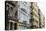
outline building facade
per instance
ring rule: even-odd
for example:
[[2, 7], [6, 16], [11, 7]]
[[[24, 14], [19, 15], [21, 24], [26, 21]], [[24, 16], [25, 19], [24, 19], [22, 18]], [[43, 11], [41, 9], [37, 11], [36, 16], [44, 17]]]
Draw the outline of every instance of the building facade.
[[32, 24], [33, 28], [39, 28], [39, 16], [38, 11], [38, 7], [36, 2], [34, 2], [36, 3], [32, 2]]
[[[29, 2], [12, 2], [12, 1], [6, 1], [6, 11], [8, 11], [8, 12], [6, 12], [7, 13], [6, 15], [7, 15], [6, 18], [8, 18], [6, 20], [7, 23], [8, 23], [9, 26], [8, 26], [9, 28], [8, 28], [9, 30], [12, 30], [13, 29], [14, 30], [14, 29], [24, 29], [25, 28], [26, 29], [28, 27], [26, 26], [27, 24], [29, 24], [30, 14], [29, 12], [30, 12], [30, 3]], [[14, 28], [14, 24], [16, 25], [15, 27], [17, 28]], [[22, 23], [26, 21], [26, 23]], [[27, 11], [29, 11], [27, 12]], [[29, 5], [28, 4], [29, 4]], [[8, 10], [7, 9], [8, 9]], [[8, 19], [8, 20], [7, 20]], [[8, 21], [8, 22], [7, 21]], [[26, 24], [26, 25], [25, 24]], [[7, 27], [7, 26], [6, 26]], [[7, 29], [7, 28], [6, 29]]]
[[5, 4], [5, 20], [6, 18], [5, 23], [5, 30], [15, 30], [19, 29], [17, 30], [21, 29], [19, 30], [24, 29], [30, 29], [35, 28], [39, 28], [44, 26], [44, 16], [42, 16], [40, 11], [38, 7], [36, 2], [31, 2], [19, 1], [6, 1]]
[[15, 8], [17, 8], [15, 4], [14, 3], [18, 4], [16, 3], [18, 2], [6, 1], [5, 4], [5, 8], [6, 6], [5, 11], [5, 20], [6, 18], [5, 22], [6, 26], [5, 24], [5, 29], [8, 30], [14, 30], [15, 29], [16, 31], [17, 27], [17, 21], [18, 23], [17, 14], [17, 9]]
[[45, 18], [41, 11], [40, 10], [39, 8], [39, 26], [40, 28], [44, 28], [45, 26]]
[[[26, 2], [23, 1], [19, 2], [18, 3], [19, 6], [18, 10], [18, 14], [19, 22], [27, 21], [26, 22], [26, 24], [30, 24], [29, 20], [30, 18], [30, 10], [31, 12], [30, 7], [31, 6], [30, 2]], [[27, 11], [28, 11], [28, 12], [27, 13]], [[27, 27], [26, 26], [26, 28], [27, 28]]]

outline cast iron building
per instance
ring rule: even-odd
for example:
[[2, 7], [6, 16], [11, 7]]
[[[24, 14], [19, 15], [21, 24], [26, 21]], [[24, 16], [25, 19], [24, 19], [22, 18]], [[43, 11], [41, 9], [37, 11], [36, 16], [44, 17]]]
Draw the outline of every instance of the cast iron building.
[[[42, 21], [42, 20], [40, 16], [42, 14], [39, 13], [39, 9], [36, 2], [31, 2], [19, 1], [6, 1], [5, 4], [5, 12], [6, 10], [5, 15], [6, 13], [5, 17], [6, 21], [5, 19], [5, 28], [6, 30], [10, 30], [23, 29], [28, 29], [35, 28], [39, 28], [40, 27], [40, 23], [43, 24], [39, 21]], [[44, 20], [44, 19], [43, 18], [43, 20]], [[42, 26], [42, 25], [41, 24], [41, 26]], [[41, 20], [40, 20], [40, 19], [41, 19]]]
[[[17, 5], [17, 2], [7, 1], [5, 2], [5, 6], [6, 7], [5, 10], [6, 12], [5, 12], [5, 19], [7, 19], [5, 20], [5, 28], [6, 30], [14, 30], [14, 29], [17, 29], [17, 22], [18, 22], [18, 19], [17, 19], [17, 7], [16, 6]], [[16, 3], [14, 4], [14, 3]], [[16, 5], [15, 5], [16, 4]]]
[[[30, 26], [29, 19], [30, 19], [30, 12], [31, 10], [30, 10], [30, 2], [23, 2], [21, 1], [21, 2], [12, 2], [12, 1], [6, 1], [5, 3], [6, 3], [6, 13], [7, 13], [6, 16], [7, 19], [6, 19], [6, 31], [7, 29], [12, 30], [13, 29], [14, 30], [14, 29], [26, 29], [28, 24]], [[7, 23], [9, 26], [7, 26]], [[9, 9], [7, 10], [7, 9]], [[25, 22], [23, 23], [23, 22]], [[8, 28], [8, 27], [10, 27]], [[7, 12], [8, 11], [8, 12]], [[28, 12], [27, 11], [28, 11]], [[8, 21], [8, 22], [7, 22]], [[26, 24], [26, 25], [25, 25]]]

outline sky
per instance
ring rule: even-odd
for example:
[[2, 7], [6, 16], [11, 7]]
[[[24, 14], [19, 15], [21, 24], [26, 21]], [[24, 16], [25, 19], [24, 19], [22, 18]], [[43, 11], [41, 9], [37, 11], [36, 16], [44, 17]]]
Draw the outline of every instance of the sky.
[[45, 3], [46, 0], [39, 0], [38, 3], [38, 5], [43, 14], [45, 15], [46, 5], [46, 1]]

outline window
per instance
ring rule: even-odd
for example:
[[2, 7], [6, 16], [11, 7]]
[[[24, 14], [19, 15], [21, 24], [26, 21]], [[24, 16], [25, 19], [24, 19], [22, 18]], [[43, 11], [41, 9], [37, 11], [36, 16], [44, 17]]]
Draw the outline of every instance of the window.
[[27, 13], [25, 9], [23, 8], [21, 8], [22, 11], [26, 13]]
[[10, 10], [9, 9], [9, 5], [6, 5], [6, 11]]
[[15, 13], [15, 17], [17, 18], [17, 10]]
[[10, 30], [14, 29], [13, 28], [13, 23], [11, 21], [10, 26]]
[[12, 11], [13, 11], [13, 7], [10, 7]]
[[15, 23], [14, 26], [14, 30], [18, 29], [17, 28], [17, 23]]

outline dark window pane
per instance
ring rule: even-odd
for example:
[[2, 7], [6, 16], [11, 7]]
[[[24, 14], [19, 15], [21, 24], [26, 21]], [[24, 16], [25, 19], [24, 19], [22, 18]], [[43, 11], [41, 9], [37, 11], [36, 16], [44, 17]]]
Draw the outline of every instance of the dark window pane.
[[16, 31], [17, 27], [17, 23], [14, 24], [14, 28]]
[[13, 27], [13, 23], [11, 21], [10, 25], [10, 29], [11, 31]]
[[26, 13], [27, 13], [25, 9], [23, 8], [21, 8], [22, 11]]
[[17, 10], [15, 13], [15, 17], [17, 18]]

